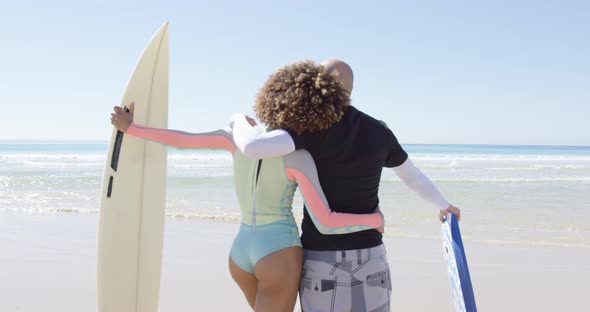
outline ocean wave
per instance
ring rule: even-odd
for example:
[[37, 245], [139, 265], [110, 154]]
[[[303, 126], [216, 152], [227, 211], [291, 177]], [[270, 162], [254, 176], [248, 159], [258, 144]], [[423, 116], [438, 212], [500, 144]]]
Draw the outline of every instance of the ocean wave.
[[169, 160], [176, 161], [183, 161], [206, 160], [220, 160], [229, 161], [233, 160], [231, 155], [227, 153], [221, 154], [190, 154], [184, 155], [170, 154], [169, 152], [168, 158]]
[[[520, 177], [493, 178], [481, 178], [477, 177], [471, 178], [452, 178], [430, 177], [430, 180], [436, 182], [590, 182], [590, 176], [585, 176], [581, 177], [536, 177], [532, 178]], [[381, 181], [390, 181], [401, 182], [400, 178], [395, 177], [383, 177]]]
[[487, 167], [480, 164], [476, 166], [468, 166], [456, 161], [443, 164], [421, 163], [416, 164], [418, 168], [427, 169], [455, 169], [482, 170], [493, 171], [497, 170], [502, 171], [537, 171], [550, 170], [554, 171], [559, 170], [575, 171], [573, 170], [581, 171], [590, 170], [590, 165], [579, 165], [563, 164], [559, 165], [551, 164], [524, 164], [521, 166], [497, 166], [498, 164], [494, 163], [490, 163]]
[[[46, 160], [57, 161], [62, 160], [85, 161], [89, 161], [102, 162], [106, 161], [106, 153], [97, 154], [79, 153], [6, 153], [4, 154], [0, 154], [0, 160], [35, 160], [39, 161]], [[168, 153], [168, 159], [174, 161], [183, 161], [206, 160], [220, 160], [231, 161], [233, 157], [227, 153], [222, 154], [214, 153], [200, 153], [182, 154]]]
[[226, 169], [228, 168], [232, 168], [232, 164], [231, 163], [229, 164], [170, 164], [169, 163], [168, 168], [176, 169], [175, 168], [182, 169], [199, 168], [197, 169], [210, 168], [222, 168]]
[[45, 162], [26, 160], [22, 160], [21, 164], [26, 167], [46, 168], [55, 167], [65, 168], [72, 167], [92, 167], [101, 168], [105, 166], [104, 162]]
[[232, 223], [239, 223], [241, 220], [241, 215], [238, 213], [219, 213], [217, 214], [205, 213], [187, 212], [175, 211], [166, 211], [166, 217], [181, 218], [196, 219], [212, 221]]
[[[34, 169], [45, 169], [49, 170], [62, 169], [66, 169], [80, 170], [78, 169], [94, 170], [102, 172], [106, 163], [102, 162], [49, 162], [29, 160], [21, 160], [19, 161], [0, 162], [0, 168], [3, 168], [4, 170], [18, 172], [19, 170]], [[170, 163], [169, 161], [168, 166], [169, 171], [179, 170], [194, 169], [198, 170], [205, 169], [210, 169], [227, 171], [231, 171], [232, 165], [230, 162], [226, 163]]]
[[463, 161], [472, 162], [495, 161], [504, 161], [527, 162], [563, 161], [568, 162], [575, 161], [586, 162], [590, 162], [590, 156], [575, 156], [553, 155], [504, 155], [492, 154], [488, 155], [454, 154], [443, 155], [433, 154], [432, 155], [426, 154], [419, 154], [415, 155], [410, 155], [411, 159], [416, 162], [421, 161]]
[[12, 189], [12, 191], [21, 190], [27, 190], [31, 192], [37, 189], [50, 189], [57, 192], [61, 190], [76, 189], [86, 189], [91, 191], [99, 185], [102, 177], [98, 172], [88, 172], [81, 174], [60, 172], [59, 174], [37, 175], [9, 176], [0, 176], [0, 186], [9, 190]]
[[76, 153], [75, 154], [59, 153], [55, 154], [51, 153], [41, 154], [43, 153], [20, 153], [18, 154], [0, 154], [0, 160], [33, 160], [39, 161], [48, 160], [57, 161], [61, 160], [88, 161], [102, 162], [103, 164], [106, 159], [106, 154], [90, 154], [82, 153], [84, 154]]
[[[590, 170], [590, 156], [532, 155], [458, 155], [454, 154], [444, 155], [412, 155], [412, 160], [420, 168], [436, 170], [449, 170], [478, 169], [507, 171], [512, 170], [524, 170], [531, 171], [554, 170], [581, 171]], [[67, 168], [78, 167], [99, 168], [103, 166], [106, 160], [106, 153], [1, 153], [0, 158], [0, 168], [8, 167], [9, 168], [21, 166], [39, 168]], [[204, 152], [168, 152], [168, 165], [173, 168], [205, 168], [228, 167], [232, 165], [232, 156], [226, 153], [211, 151]]]

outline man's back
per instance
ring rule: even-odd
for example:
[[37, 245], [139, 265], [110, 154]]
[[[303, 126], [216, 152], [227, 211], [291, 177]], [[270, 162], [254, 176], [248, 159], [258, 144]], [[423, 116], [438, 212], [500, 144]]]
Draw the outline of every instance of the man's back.
[[[361, 214], [373, 213], [379, 203], [378, 194], [379, 184], [383, 167], [394, 167], [400, 165], [407, 159], [407, 155], [401, 147], [392, 132], [381, 122], [350, 106], [339, 122], [326, 130], [310, 134], [300, 134], [290, 133], [297, 149], [302, 148], [307, 149], [315, 160], [321, 185], [331, 207], [334, 211]], [[377, 230], [369, 230], [355, 233], [340, 235], [322, 235], [316, 227], [305, 210], [302, 226], [302, 241], [304, 249], [315, 250], [344, 250], [368, 248], [380, 245], [382, 236]]]

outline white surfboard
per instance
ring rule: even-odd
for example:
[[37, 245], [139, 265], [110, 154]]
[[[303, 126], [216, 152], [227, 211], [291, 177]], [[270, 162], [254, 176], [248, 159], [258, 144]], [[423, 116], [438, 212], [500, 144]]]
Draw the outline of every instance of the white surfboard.
[[[158, 310], [159, 293], [162, 257], [165, 203], [167, 159], [166, 149], [162, 145], [126, 135], [114, 128], [109, 145], [102, 186], [98, 236], [97, 265], [97, 296], [99, 312], [149, 312]], [[122, 108], [135, 101], [134, 122], [152, 127], [167, 128], [168, 100], [168, 25], [166, 21], [161, 27], [144, 50], [129, 80], [121, 104]]]

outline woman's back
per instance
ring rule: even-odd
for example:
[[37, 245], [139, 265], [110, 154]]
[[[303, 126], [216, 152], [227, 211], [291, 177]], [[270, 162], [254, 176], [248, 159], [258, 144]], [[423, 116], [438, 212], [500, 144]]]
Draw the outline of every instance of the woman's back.
[[242, 217], [242, 223], [250, 225], [261, 225], [284, 220], [293, 220], [292, 205], [293, 199], [297, 184], [295, 180], [289, 180], [285, 173], [284, 158], [282, 157], [269, 158], [264, 160], [255, 160], [248, 158], [238, 150], [236, 149], [233, 155], [234, 167], [234, 182]]

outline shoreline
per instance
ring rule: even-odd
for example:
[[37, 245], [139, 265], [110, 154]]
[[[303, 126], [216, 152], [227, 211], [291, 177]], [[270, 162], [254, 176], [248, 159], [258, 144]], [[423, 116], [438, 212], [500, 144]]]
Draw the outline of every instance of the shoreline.
[[[581, 243], [574, 243], [532, 240], [524, 241], [513, 241], [502, 239], [489, 239], [475, 238], [467, 231], [462, 231], [462, 239], [472, 244], [501, 247], [544, 248], [563, 248], [586, 249], [590, 250], [590, 245]], [[165, 220], [189, 221], [217, 223], [222, 224], [240, 224], [240, 218], [239, 213], [232, 213], [210, 214], [166, 212]], [[34, 216], [94, 216], [98, 219], [99, 211], [89, 210], [80, 210], [67, 208], [45, 209], [35, 209], [23, 210], [0, 208], [0, 217], [4, 214]], [[389, 239], [419, 239], [440, 242], [440, 231], [438, 222], [431, 221], [430, 225], [436, 227], [425, 233], [423, 226], [412, 233], [400, 232], [400, 226], [385, 226], [384, 240]], [[294, 216], [300, 229], [302, 216], [301, 214], [295, 214]], [[391, 222], [386, 217], [386, 223]]]

